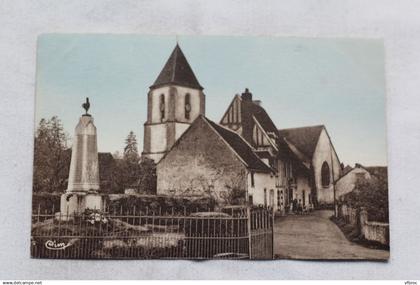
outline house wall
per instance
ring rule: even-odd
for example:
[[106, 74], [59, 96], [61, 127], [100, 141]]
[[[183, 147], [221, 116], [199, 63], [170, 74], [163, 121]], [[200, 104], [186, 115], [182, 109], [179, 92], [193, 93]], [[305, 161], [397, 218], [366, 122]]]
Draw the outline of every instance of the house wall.
[[348, 173], [339, 179], [336, 183], [336, 192], [337, 198], [350, 192], [354, 190], [355, 184], [356, 183], [359, 176], [363, 174], [366, 179], [370, 179], [371, 177], [370, 173], [365, 169], [361, 167], [357, 167], [353, 169]]
[[160, 195], [168, 195], [192, 197], [212, 196], [221, 204], [225, 204], [230, 190], [235, 187], [244, 191], [245, 197], [247, 184], [247, 169], [236, 155], [218, 134], [213, 131], [211, 127], [203, 118], [199, 117], [191, 126], [190, 130], [183, 135], [170, 151], [157, 165], [157, 193]]
[[[252, 187], [251, 178], [251, 172], [248, 172], [247, 178], [248, 188], [248, 195], [252, 195], [253, 205], [263, 205], [273, 207], [275, 211], [278, 209], [277, 202], [277, 198], [278, 198], [277, 194], [276, 181], [275, 175], [267, 173], [254, 173], [254, 187]], [[271, 199], [269, 198], [271, 194]]]
[[296, 191], [294, 191], [294, 199], [297, 199], [297, 201], [302, 203], [302, 206], [306, 206], [308, 207], [310, 203], [310, 200], [311, 188], [309, 184], [309, 180], [306, 176], [300, 175], [298, 175], [296, 179]]
[[[327, 133], [324, 128], [321, 132], [314, 154], [312, 161], [313, 166], [314, 170], [315, 184], [318, 204], [332, 204], [334, 201], [333, 180], [336, 181], [340, 176], [341, 171], [340, 162], [332, 146]], [[334, 179], [330, 179], [330, 185], [326, 187], [322, 186], [321, 176], [321, 171], [322, 165], [325, 161], [328, 163], [330, 171], [330, 177], [332, 177], [332, 173], [334, 170]]]

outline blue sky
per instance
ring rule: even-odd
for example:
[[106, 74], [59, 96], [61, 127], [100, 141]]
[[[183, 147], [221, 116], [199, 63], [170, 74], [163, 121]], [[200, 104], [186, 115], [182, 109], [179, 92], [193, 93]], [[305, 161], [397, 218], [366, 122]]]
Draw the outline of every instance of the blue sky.
[[[386, 141], [384, 47], [382, 40], [256, 37], [179, 36], [178, 41], [206, 95], [206, 116], [218, 123], [235, 94], [240, 93], [247, 87], [253, 93], [254, 99], [260, 100], [278, 128], [325, 124], [341, 161], [347, 164], [358, 162], [367, 165], [386, 165]], [[37, 62], [36, 109], [36, 124], [42, 118], [49, 118], [56, 114], [62, 121], [65, 129], [71, 137], [82, 111], [81, 105], [87, 96], [91, 102], [90, 112], [94, 117], [98, 132], [98, 151], [122, 152], [125, 138], [131, 129], [136, 133], [141, 151], [143, 139], [143, 126], [147, 112], [147, 91], [158, 75], [176, 43], [176, 36], [104, 35], [92, 35], [50, 34], [40, 36], [38, 40]]]

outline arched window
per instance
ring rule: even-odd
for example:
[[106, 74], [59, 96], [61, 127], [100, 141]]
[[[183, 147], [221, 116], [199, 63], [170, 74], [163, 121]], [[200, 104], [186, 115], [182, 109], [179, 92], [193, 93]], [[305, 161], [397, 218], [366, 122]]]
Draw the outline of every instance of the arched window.
[[330, 169], [328, 164], [326, 161], [322, 164], [321, 173], [321, 178], [322, 186], [326, 187], [330, 185]]
[[165, 117], [165, 98], [164, 94], [161, 94], [160, 97], [160, 105], [159, 105], [161, 116], [162, 121]]
[[190, 99], [190, 95], [188, 92], [185, 96], [184, 109], [185, 107], [185, 119], [190, 119], [191, 106]]

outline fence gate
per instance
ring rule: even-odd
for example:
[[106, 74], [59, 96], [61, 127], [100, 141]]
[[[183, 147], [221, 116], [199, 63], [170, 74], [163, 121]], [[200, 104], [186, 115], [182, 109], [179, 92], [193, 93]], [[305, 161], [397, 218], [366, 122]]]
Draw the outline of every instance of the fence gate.
[[252, 209], [248, 209], [248, 221], [249, 243], [249, 259], [274, 259], [274, 240], [273, 242], [274, 236], [273, 228], [274, 222], [274, 215], [272, 210], [268, 208], [256, 208]]

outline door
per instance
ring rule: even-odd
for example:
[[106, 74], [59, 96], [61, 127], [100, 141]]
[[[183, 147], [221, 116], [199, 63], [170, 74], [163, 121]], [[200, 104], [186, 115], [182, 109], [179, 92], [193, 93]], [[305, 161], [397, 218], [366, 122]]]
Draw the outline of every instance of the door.
[[274, 208], [274, 191], [272, 188], [270, 191], [269, 202], [269, 206], [272, 208]]

